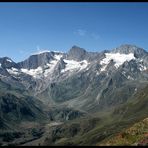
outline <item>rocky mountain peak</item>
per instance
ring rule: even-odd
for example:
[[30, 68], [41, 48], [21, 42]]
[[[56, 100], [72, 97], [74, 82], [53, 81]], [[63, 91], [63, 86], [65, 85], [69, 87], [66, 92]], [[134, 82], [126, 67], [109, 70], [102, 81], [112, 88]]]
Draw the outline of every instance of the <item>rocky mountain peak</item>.
[[87, 52], [86, 51], [86, 50], [75, 45], [73, 46], [72, 47], [69, 51], [68, 54], [68, 59], [79, 61], [85, 60], [84, 59]]
[[143, 48], [138, 47], [134, 45], [128, 44], [125, 44], [121, 45], [122, 46], [116, 48], [112, 50], [113, 53], [117, 53], [126, 54], [133, 53], [136, 58], [140, 58], [148, 54]]
[[54, 56], [57, 55], [62, 54], [58, 52], [54, 52], [50, 51], [52, 52], [45, 52], [38, 54], [31, 55], [29, 58], [22, 62], [18, 63], [19, 67], [22, 68], [31, 69], [35, 69], [40, 66], [41, 67], [42, 67], [48, 63], [52, 60], [54, 60]]
[[0, 62], [14, 62], [8, 57], [2, 57], [1, 59], [0, 57]]
[[2, 57], [4, 58], [0, 58], [0, 61], [1, 67], [5, 68], [9, 68], [17, 64], [8, 57]]

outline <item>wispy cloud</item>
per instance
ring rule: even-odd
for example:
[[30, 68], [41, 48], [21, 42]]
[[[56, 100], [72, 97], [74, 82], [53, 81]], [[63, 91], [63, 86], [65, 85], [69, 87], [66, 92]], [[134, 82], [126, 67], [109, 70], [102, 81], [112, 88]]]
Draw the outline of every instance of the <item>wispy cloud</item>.
[[95, 40], [99, 40], [100, 39], [100, 35], [96, 32], [90, 31], [88, 31], [84, 29], [78, 29], [73, 33], [78, 36], [87, 37], [91, 38]]
[[36, 49], [36, 51], [31, 54], [33, 55], [40, 54], [46, 52], [50, 52], [50, 50], [45, 49], [41, 49], [37, 44]]
[[80, 36], [85, 36], [87, 31], [83, 29], [78, 29], [73, 33], [76, 34]]
[[96, 40], [99, 40], [100, 39], [100, 35], [96, 33], [91, 33], [91, 37]]
[[36, 47], [37, 51], [40, 51], [40, 47], [37, 45]]

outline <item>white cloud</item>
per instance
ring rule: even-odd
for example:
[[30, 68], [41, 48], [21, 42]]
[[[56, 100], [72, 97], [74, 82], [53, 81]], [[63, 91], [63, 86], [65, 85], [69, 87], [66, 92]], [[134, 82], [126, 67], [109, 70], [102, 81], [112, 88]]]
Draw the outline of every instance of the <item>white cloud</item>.
[[98, 33], [90, 31], [87, 31], [83, 29], [78, 29], [73, 33], [79, 36], [82, 36], [85, 37], [83, 36], [87, 37], [86, 36], [95, 40], [99, 40], [100, 39], [100, 35]]
[[86, 30], [80, 29], [77, 30], [73, 33], [76, 34], [80, 36], [85, 36], [86, 34]]

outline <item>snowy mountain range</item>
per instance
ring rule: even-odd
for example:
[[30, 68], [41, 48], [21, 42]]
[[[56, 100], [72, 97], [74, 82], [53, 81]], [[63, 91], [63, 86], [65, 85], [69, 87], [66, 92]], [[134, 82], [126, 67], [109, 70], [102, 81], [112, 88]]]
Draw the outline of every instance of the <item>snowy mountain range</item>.
[[[98, 143], [92, 139], [100, 140], [96, 132], [108, 137], [111, 133], [116, 131], [115, 129], [110, 131], [113, 127], [117, 125], [119, 131], [136, 120], [140, 120], [147, 117], [147, 106], [148, 70], [148, 51], [134, 45], [128, 45], [126, 44], [111, 50], [105, 50], [101, 52], [89, 52], [84, 49], [74, 45], [67, 53], [51, 51], [48, 51], [34, 54], [25, 60], [18, 63], [16, 63], [8, 57], [0, 58], [0, 130], [2, 130], [0, 137], [0, 143], [8, 145], [9, 141], [15, 144], [19, 144], [26, 143], [40, 137], [43, 145], [56, 144], [56, 141], [64, 145], [70, 140], [72, 143], [79, 143], [83, 142], [83, 144], [91, 142]], [[78, 131], [82, 132], [81, 134], [89, 140], [86, 141], [80, 136], [77, 140]], [[58, 141], [59, 135], [63, 138], [66, 137], [64, 141]], [[69, 120], [73, 120], [77, 122], [77, 124], [70, 122], [66, 122]], [[69, 139], [69, 135], [76, 139], [74, 140]], [[93, 133], [88, 136], [89, 130]], [[55, 127], [49, 128], [52, 124]], [[33, 132], [29, 132], [31, 128]], [[35, 140], [35, 144], [39, 142]], [[100, 125], [107, 125], [101, 127]], [[125, 125], [122, 128], [121, 125]], [[25, 134], [27, 138], [24, 138]]]
[[[84, 49], [76, 46], [73, 46], [67, 53], [59, 52], [44, 52], [37, 54], [32, 55], [27, 59], [21, 62], [16, 63], [9, 58], [8, 57], [0, 58], [0, 78], [2, 81], [11, 85], [17, 85], [21, 86], [32, 94], [32, 95], [37, 97], [44, 102], [52, 103], [56, 104], [60, 102], [72, 107], [82, 109], [84, 106], [84, 110], [88, 110], [94, 108], [94, 103], [102, 108], [106, 100], [101, 97], [117, 94], [117, 89], [123, 89], [122, 92], [130, 84], [134, 88], [129, 94], [129, 96], [133, 94], [133, 92], [147, 83], [148, 77], [148, 53], [144, 49], [137, 47], [133, 45], [121, 45], [121, 46], [112, 50], [105, 50], [101, 52], [88, 52]], [[110, 101], [114, 104], [114, 98], [113, 103], [110, 99], [107, 103], [107, 105]], [[93, 97], [89, 98], [87, 97], [92, 95]], [[100, 106], [102, 100], [104, 103]], [[95, 91], [93, 95], [91, 93]], [[124, 97], [125, 92], [122, 97]], [[80, 103], [77, 105], [78, 101]], [[119, 101], [115, 101], [116, 103]], [[85, 97], [83, 96], [88, 95]]]
[[114, 49], [111, 51], [99, 53], [91, 53], [87, 52], [83, 49], [76, 46], [73, 46], [68, 53], [52, 52], [45, 52], [34, 55], [32, 55], [27, 59], [24, 61], [17, 63], [13, 62], [10, 58], [5, 57], [0, 59], [0, 67], [1, 69], [5, 69], [8, 73], [12, 75], [17, 76], [22, 73], [29, 75], [37, 79], [41, 78], [42, 77], [46, 77], [52, 73], [56, 68], [56, 66], [60, 64], [61, 66], [60, 73], [70, 72], [87, 69], [91, 63], [96, 63], [94, 62], [98, 61], [100, 66], [101, 66], [100, 71], [105, 71], [105, 70], [107, 66], [111, 61], [114, 62], [114, 65], [117, 70], [124, 62], [134, 60], [139, 64], [140, 70], [139, 68], [140, 71], [148, 69], [147, 68], [147, 63], [144, 58], [147, 58], [147, 52], [135, 46], [127, 45], [123, 45], [118, 48]]

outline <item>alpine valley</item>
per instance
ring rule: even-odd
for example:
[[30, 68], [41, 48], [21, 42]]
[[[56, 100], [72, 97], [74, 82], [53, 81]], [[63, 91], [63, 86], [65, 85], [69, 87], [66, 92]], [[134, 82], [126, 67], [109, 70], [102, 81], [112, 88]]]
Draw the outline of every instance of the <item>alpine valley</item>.
[[98, 52], [88, 52], [84, 49], [74, 45], [67, 53], [51, 51], [40, 52], [32, 55], [27, 59], [18, 63], [15, 62], [8, 57], [4, 57], [0, 58], [0, 145], [4, 146], [9, 145], [44, 145], [75, 145], [73, 146], [85, 145], [148, 145], [148, 52], [142, 48], [132, 45], [126, 44], [114, 49]]

